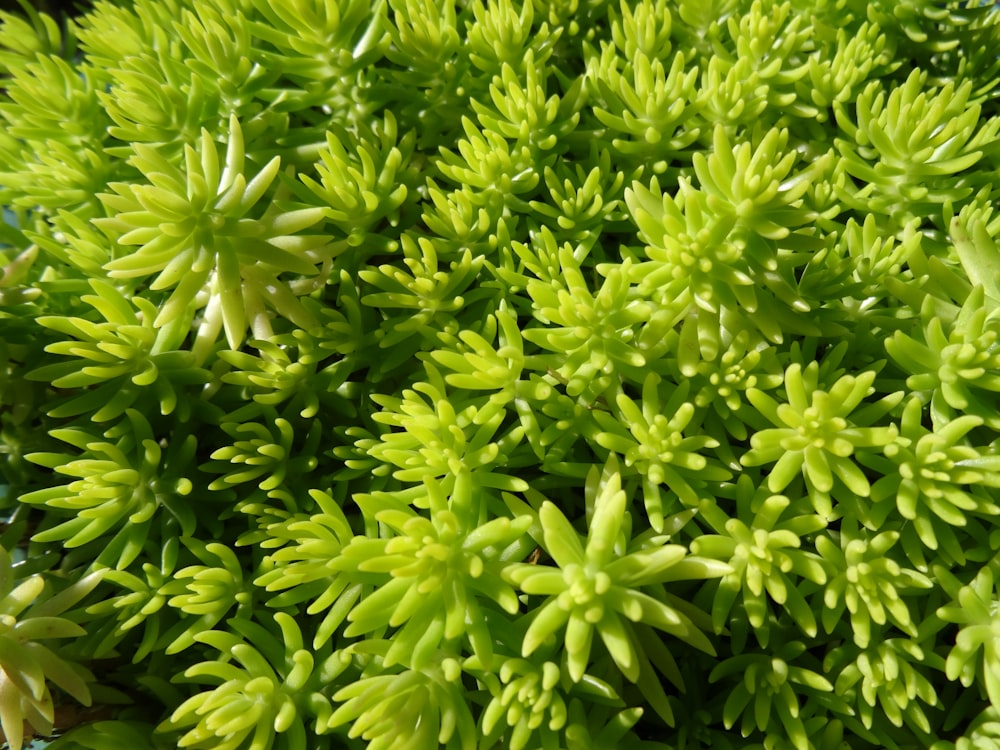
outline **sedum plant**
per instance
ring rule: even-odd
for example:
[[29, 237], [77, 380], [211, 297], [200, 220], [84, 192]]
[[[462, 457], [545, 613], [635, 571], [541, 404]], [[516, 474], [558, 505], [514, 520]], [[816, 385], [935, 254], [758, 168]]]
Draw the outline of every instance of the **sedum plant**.
[[975, 0], [586, 0], [99, 0], [72, 21], [39, 13], [27, 1], [0, 16], [0, 733], [12, 750], [43, 737], [53, 750], [178, 747], [205, 750], [500, 750], [844, 750], [970, 750], [1000, 746], [1000, 409], [1000, 107], [1000, 14]]

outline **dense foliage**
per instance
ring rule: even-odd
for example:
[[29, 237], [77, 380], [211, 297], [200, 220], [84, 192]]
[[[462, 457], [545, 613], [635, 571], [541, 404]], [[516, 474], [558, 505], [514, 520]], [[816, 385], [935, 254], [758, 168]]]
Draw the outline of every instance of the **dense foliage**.
[[56, 733], [53, 750], [184, 747], [209, 749], [712, 750], [1000, 749], [1000, 215], [995, 215], [1000, 165], [1000, 15], [975, 3], [916, 0], [231, 0], [102, 0], [64, 26], [39, 13], [0, 15], [0, 242], [0, 725], [9, 744]]

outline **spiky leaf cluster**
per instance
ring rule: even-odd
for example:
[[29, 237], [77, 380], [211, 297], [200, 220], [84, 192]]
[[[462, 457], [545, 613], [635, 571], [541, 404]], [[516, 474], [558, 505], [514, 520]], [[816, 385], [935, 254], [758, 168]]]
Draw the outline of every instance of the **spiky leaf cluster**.
[[925, 748], [963, 750], [997, 744], [1000, 436], [1000, 272], [997, 170], [1000, 166], [1000, 14], [977, 2], [822, 0], [443, 0], [104, 0], [65, 23], [29, 8], [0, 18], [0, 523], [0, 725], [12, 748], [36, 732], [63, 750], [120, 746], [298, 750], [329, 747], [585, 750]]

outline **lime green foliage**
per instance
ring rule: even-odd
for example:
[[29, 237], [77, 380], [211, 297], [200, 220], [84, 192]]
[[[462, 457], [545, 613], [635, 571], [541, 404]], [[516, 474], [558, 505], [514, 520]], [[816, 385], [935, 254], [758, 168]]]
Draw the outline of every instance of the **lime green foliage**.
[[997, 319], [989, 314], [996, 306], [985, 302], [982, 286], [978, 285], [949, 326], [945, 328], [941, 316], [934, 314], [929, 304], [922, 309], [925, 326], [916, 333], [922, 340], [912, 338], [898, 330], [886, 344], [887, 351], [910, 375], [907, 379], [907, 387], [931, 396], [931, 412], [936, 424], [943, 424], [963, 415], [975, 415], [995, 428], [999, 426], [993, 410], [988, 406], [1000, 391], [1000, 355], [997, 351], [998, 331]]
[[0, 726], [11, 748], [45, 734], [57, 750], [120, 748], [574, 750], [974, 750], [1000, 746], [1000, 409], [1000, 57], [1000, 13], [977, 2], [924, 0], [104, 0], [65, 23], [31, 10], [0, 14]]
[[878, 82], [869, 83], [855, 101], [856, 125], [839, 102], [833, 104], [838, 123], [849, 139], [837, 140], [837, 147], [843, 155], [845, 171], [853, 178], [859, 189], [841, 191], [846, 202], [889, 217], [899, 227], [912, 217], [938, 213], [941, 202], [963, 200], [979, 185], [974, 181], [955, 182], [951, 176], [973, 166], [983, 158], [982, 146], [995, 141], [1000, 124], [994, 119], [983, 122], [980, 104], [970, 100], [972, 80], [960, 84], [950, 81], [934, 91], [926, 90], [927, 71], [914, 70], [902, 85], [887, 93]]
[[349, 738], [362, 737], [369, 748], [418, 747], [476, 748], [476, 729], [462, 682], [462, 666], [455, 658], [438, 652], [433, 660], [421, 669], [406, 664], [402, 670], [388, 668], [380, 657], [393, 647], [385, 640], [369, 640], [358, 645], [358, 653], [372, 654], [372, 669], [333, 694], [333, 700], [341, 703], [327, 721], [329, 730], [350, 722]]
[[140, 413], [128, 409], [126, 421], [119, 424], [131, 429], [109, 431], [105, 437], [119, 437], [115, 443], [94, 441], [90, 433], [68, 428], [57, 433], [59, 440], [84, 450], [80, 457], [64, 454], [32, 454], [32, 461], [43, 466], [51, 466], [61, 474], [77, 478], [67, 485], [58, 485], [23, 495], [20, 502], [43, 505], [66, 512], [50, 514], [50, 522], [69, 515], [66, 520], [35, 535], [38, 541], [62, 540], [67, 548], [85, 545], [103, 537], [101, 561], [124, 569], [139, 555], [154, 519], [161, 506], [170, 512], [183, 529], [193, 531], [196, 524], [193, 512], [182, 499], [192, 490], [192, 482], [182, 477], [164, 481], [166, 474], [161, 474], [167, 465], [183, 464], [191, 459], [195, 445], [193, 439], [175, 444], [175, 449], [167, 456], [153, 437], [152, 428]]
[[[948, 654], [946, 669], [950, 679], [960, 679], [964, 685], [971, 685], [976, 674], [981, 674], [991, 702], [995, 703], [1000, 692], [1000, 682], [997, 675], [997, 664], [1000, 654], [997, 649], [997, 634], [1000, 624], [997, 618], [996, 608], [993, 604], [996, 594], [993, 571], [988, 567], [982, 569], [975, 579], [960, 590], [955, 604], [938, 609], [938, 616], [946, 621], [959, 624], [960, 628], [954, 648]], [[983, 649], [981, 668], [977, 666], [979, 649]]]
[[[997, 719], [997, 711], [991, 708], [985, 711], [973, 722], [966, 736], [958, 740], [955, 744], [956, 750], [972, 750], [972, 748], [982, 748], [991, 750], [996, 747], [1000, 746], [1000, 723]], [[950, 747], [939, 743], [933, 747]]]
[[[864, 650], [847, 646], [831, 651], [824, 665], [825, 670], [836, 669], [839, 673], [835, 689], [837, 693], [856, 702], [857, 715], [867, 729], [872, 729], [877, 711], [883, 712], [893, 725], [901, 728], [905, 723], [923, 732], [929, 732], [929, 721], [922, 705], [938, 706], [938, 698], [928, 677], [919, 670], [919, 665], [929, 661], [940, 667], [940, 657], [925, 653], [918, 643], [910, 639], [892, 638], [877, 644], [872, 644]], [[854, 662], [843, 665], [852, 657]]]
[[89, 683], [93, 676], [80, 664], [61, 656], [50, 648], [50, 640], [81, 637], [87, 633], [77, 622], [63, 615], [98, 584], [102, 573], [95, 572], [83, 577], [54, 594], [44, 577], [37, 573], [22, 578], [7, 552], [5, 548], [0, 553], [0, 559], [4, 572], [0, 580], [0, 684], [0, 726], [10, 746], [21, 747], [26, 725], [33, 732], [48, 734], [52, 732], [55, 708], [50, 682], [83, 704], [90, 705], [92, 698]]
[[[741, 715], [741, 733], [747, 737], [755, 728], [772, 736], [787, 736], [788, 743], [799, 750], [805, 750], [810, 747], [809, 733], [803, 719], [818, 709], [829, 710], [836, 701], [828, 699], [834, 688], [817, 670], [795, 664], [806, 650], [806, 645], [800, 641], [792, 641], [779, 646], [766, 653], [748, 653], [732, 657], [720, 663], [708, 678], [714, 682], [726, 676], [739, 675], [738, 684], [729, 695], [723, 711], [725, 725], [730, 728]], [[804, 699], [805, 711], [800, 703]]]
[[612, 457], [600, 475], [594, 466], [587, 481], [588, 533], [585, 544], [557, 506], [545, 500], [538, 513], [543, 547], [556, 565], [513, 564], [506, 567], [505, 577], [525, 593], [547, 597], [531, 620], [522, 642], [522, 656], [528, 657], [565, 628], [565, 645], [569, 675], [577, 683], [585, 674], [596, 632], [618, 669], [629, 680], [636, 683], [645, 664], [632, 623], [653, 626], [711, 654], [715, 650], [692, 619], [670, 601], [658, 600], [642, 592], [642, 587], [673, 581], [718, 577], [730, 569], [723, 563], [687, 555], [684, 546], [664, 543], [665, 537], [650, 536], [637, 545], [628, 532], [627, 493], [623, 490], [616, 460]]
[[[37, 369], [29, 377], [71, 391], [87, 386], [101, 386], [87, 391], [83, 398], [69, 399], [51, 412], [51, 416], [71, 416], [91, 412], [95, 421], [102, 422], [120, 417], [151, 386], [157, 394], [162, 414], [169, 414], [178, 408], [178, 392], [174, 385], [209, 382], [209, 374], [199, 369], [193, 353], [178, 349], [186, 336], [185, 317], [178, 318], [170, 325], [155, 327], [157, 308], [148, 301], [138, 296], [128, 300], [110, 284], [92, 278], [89, 282], [96, 294], [80, 298], [98, 311], [101, 322], [95, 323], [85, 318], [53, 317], [39, 318], [38, 323], [71, 338], [48, 345], [47, 351], [77, 359]], [[179, 408], [188, 409], [186, 402]]]
[[[787, 497], [753, 492], [750, 483], [741, 481], [740, 514], [732, 518], [706, 507], [704, 517], [711, 524], [720, 524], [719, 534], [702, 534], [692, 542], [691, 548], [694, 553], [727, 562], [731, 569], [722, 579], [713, 599], [711, 612], [714, 629], [718, 633], [724, 632], [734, 605], [739, 598], [747, 622], [753, 627], [757, 640], [765, 646], [768, 642], [772, 618], [768, 599], [793, 615], [796, 625], [806, 634], [815, 638], [818, 621], [797, 584], [802, 578], [820, 586], [827, 582], [827, 570], [816, 553], [802, 548], [802, 538], [826, 527], [825, 519], [811, 513], [784, 519], [780, 518], [792, 503]], [[747, 517], [746, 523], [739, 516]]]
[[479, 602], [515, 615], [520, 608], [515, 590], [500, 575], [508, 569], [493, 562], [498, 554], [511, 549], [533, 521], [529, 515], [512, 520], [501, 516], [478, 526], [470, 522], [477, 514], [470, 513], [474, 480], [466, 473], [458, 478], [449, 498], [439, 484], [425, 479], [430, 519], [417, 514], [409, 507], [399, 507], [386, 496], [358, 496], [358, 503], [395, 534], [391, 538], [371, 539], [356, 536], [327, 567], [342, 571], [349, 581], [374, 583], [376, 590], [350, 611], [345, 636], [385, 631], [386, 626], [398, 628], [391, 647], [383, 656], [386, 667], [403, 660], [420, 667], [442, 643], [467, 636], [471, 648], [488, 664], [493, 651], [488, 622]]
[[826, 630], [832, 631], [847, 609], [855, 643], [864, 649], [871, 641], [872, 623], [883, 626], [888, 621], [901, 631], [915, 637], [917, 633], [908, 608], [898, 592], [908, 589], [929, 589], [934, 586], [927, 577], [915, 571], [903, 568], [887, 554], [899, 539], [898, 532], [888, 531], [877, 534], [855, 534], [843, 529], [839, 535], [839, 549], [831, 537], [821, 536], [816, 539], [817, 549], [830, 570], [836, 571], [827, 583], [823, 596], [824, 608], [822, 617]]
[[[796, 362], [785, 370], [784, 386], [787, 402], [779, 403], [758, 389], [748, 389], [747, 398], [764, 418], [774, 426], [757, 431], [750, 439], [751, 448], [739, 459], [744, 466], [771, 465], [766, 486], [773, 492], [783, 492], [801, 473], [809, 495], [818, 511], [829, 517], [832, 506], [829, 500], [831, 493], [841, 498], [869, 496], [871, 488], [864, 474], [852, 459], [856, 449], [879, 449], [893, 443], [899, 435], [895, 425], [880, 427], [862, 426], [866, 420], [850, 419], [852, 413], [871, 392], [876, 373], [872, 371], [840, 377], [828, 390], [819, 388], [819, 364], [813, 361], [804, 369]], [[888, 398], [888, 403], [875, 410], [876, 414], [886, 410], [902, 395], [897, 392]]]
[[154, 276], [150, 290], [173, 289], [154, 319], [154, 326], [183, 317], [195, 307], [195, 295], [206, 294], [204, 318], [198, 327], [202, 345], [210, 345], [222, 326], [231, 349], [238, 349], [249, 324], [257, 338], [266, 339], [272, 332], [266, 305], [282, 307], [284, 314], [308, 330], [316, 324], [296, 299], [294, 290], [277, 277], [288, 270], [309, 277], [331, 252], [324, 237], [297, 234], [320, 221], [324, 212], [316, 206], [280, 211], [272, 204], [270, 213], [253, 209], [269, 189], [280, 169], [280, 157], [274, 157], [256, 174], [246, 175], [243, 136], [238, 119], [231, 115], [224, 165], [220, 162], [215, 141], [205, 129], [196, 147], [185, 145], [182, 165], [175, 165], [153, 147], [138, 147], [129, 162], [143, 173], [145, 182], [109, 183], [112, 192], [99, 195], [110, 216], [93, 221], [119, 246], [137, 247], [104, 265], [111, 279], [138, 279]]
[[692, 482], [703, 492], [706, 483], [730, 479], [730, 473], [719, 465], [710, 466], [702, 450], [718, 447], [718, 440], [703, 435], [683, 436], [695, 413], [695, 406], [687, 400], [688, 390], [682, 387], [677, 389], [669, 401], [661, 406], [658, 391], [660, 379], [652, 372], [644, 381], [642, 410], [627, 396], [621, 393], [616, 400], [616, 408], [612, 414], [599, 410], [594, 416], [606, 430], [595, 437], [599, 445], [622, 455], [626, 464], [634, 467], [643, 478], [644, 500], [651, 527], [659, 532], [663, 527], [662, 498], [659, 487], [665, 483], [685, 504], [698, 505], [699, 496]]
[[[233, 620], [231, 627], [244, 637], [252, 639], [256, 646], [251, 646], [233, 632], [209, 631], [198, 636], [198, 640], [215, 648], [238, 663], [206, 661], [185, 669], [184, 678], [197, 682], [220, 683], [216, 689], [194, 695], [179, 706], [164, 724], [165, 728], [185, 728], [195, 724], [179, 740], [178, 747], [210, 746], [220, 748], [246, 747], [261, 750], [273, 746], [275, 733], [286, 735], [288, 745], [300, 747], [305, 745], [307, 735], [302, 716], [303, 707], [319, 721], [332, 713], [329, 700], [315, 689], [325, 676], [320, 673], [329, 669], [323, 661], [317, 666], [317, 654], [303, 648], [302, 636], [293, 618], [288, 613], [278, 612], [273, 618], [280, 628], [280, 637], [254, 622]], [[337, 658], [333, 657], [333, 668], [338, 667]]]

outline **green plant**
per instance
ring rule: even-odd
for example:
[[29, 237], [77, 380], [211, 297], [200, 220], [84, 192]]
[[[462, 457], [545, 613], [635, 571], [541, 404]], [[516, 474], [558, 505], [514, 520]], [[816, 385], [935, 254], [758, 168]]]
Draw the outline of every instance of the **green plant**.
[[0, 603], [0, 726], [7, 741], [13, 747], [20, 747], [26, 730], [30, 733], [51, 734], [55, 718], [55, 705], [49, 682], [85, 705], [90, 705], [92, 698], [90, 687], [92, 676], [85, 667], [54, 652], [45, 641], [78, 637], [87, 633], [77, 622], [62, 615], [95, 587], [101, 578], [101, 572], [95, 572], [79, 579], [55, 594], [51, 594], [51, 584], [39, 573], [30, 574], [22, 579], [5, 548], [0, 554], [4, 572], [0, 585], [3, 598]]
[[43, 736], [54, 750], [118, 748], [576, 750], [819, 750], [999, 748], [1000, 410], [1000, 185], [1000, 13], [966, 0], [621, 0], [100, 0], [74, 19], [57, 21], [28, 7], [0, 15], [0, 730], [11, 749]]

